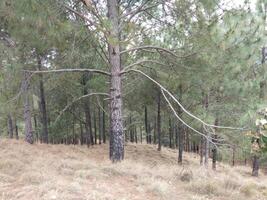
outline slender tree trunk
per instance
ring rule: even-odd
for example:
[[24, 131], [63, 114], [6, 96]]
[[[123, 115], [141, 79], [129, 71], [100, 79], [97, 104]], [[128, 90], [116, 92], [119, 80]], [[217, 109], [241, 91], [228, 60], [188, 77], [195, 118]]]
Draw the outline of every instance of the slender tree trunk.
[[[177, 133], [177, 139], [179, 144], [178, 147], [178, 164], [182, 164], [183, 153], [184, 145], [184, 134], [185, 136], [183, 125], [179, 120], [178, 124], [177, 131], [176, 135]], [[179, 92], [180, 97], [179, 99], [181, 103], [182, 101], [182, 97], [183, 93], [182, 86], [180, 83], [179, 88]], [[181, 116], [182, 114], [182, 110], [179, 106], [178, 113], [178, 115]]]
[[203, 147], [204, 149], [203, 140], [204, 140], [203, 136], [201, 136], [200, 143], [199, 151], [200, 155], [200, 165], [203, 165]]
[[97, 113], [95, 109], [94, 110], [94, 119], [93, 117], [94, 125], [94, 144], [97, 144], [97, 115], [96, 117]]
[[[94, 142], [92, 132], [91, 114], [90, 104], [90, 100], [89, 98], [86, 102], [85, 100], [83, 104], [85, 116], [85, 121], [86, 139], [86, 143], [89, 148], [89, 145], [93, 145]], [[86, 87], [86, 82], [87, 82], [89, 78], [88, 74], [84, 74], [82, 77], [83, 93], [85, 95], [89, 94], [88, 93], [88, 91]]]
[[34, 140], [33, 135], [32, 125], [31, 118], [31, 113], [29, 97], [29, 74], [25, 72], [24, 75], [23, 85], [22, 86], [24, 98], [24, 112], [25, 130], [25, 139], [28, 143], [33, 144]]
[[157, 125], [158, 141], [158, 149], [156, 150], [161, 151], [161, 94], [159, 91], [158, 96], [158, 108], [157, 121]]
[[169, 119], [169, 148], [172, 148], [172, 136], [173, 138], [172, 134], [173, 136], [172, 129], [172, 125], [170, 117]]
[[146, 139], [147, 145], [149, 142], [149, 137], [148, 124], [147, 108], [147, 106], [145, 106], [145, 127], [146, 135]]
[[[215, 170], [216, 170], [216, 166], [217, 154], [217, 149], [215, 145], [213, 145], [212, 154], [212, 169]], [[217, 135], [215, 135], [213, 136], [215, 140], [214, 141], [215, 143], [217, 139]]]
[[143, 140], [142, 127], [141, 125], [140, 128], [140, 139], [142, 145]]
[[19, 138], [18, 127], [16, 123], [15, 124], [15, 130], [16, 138], [18, 141]]
[[122, 110], [122, 104], [121, 73], [121, 66], [120, 47], [119, 43], [120, 39], [119, 27], [118, 2], [117, 0], [107, 0], [108, 12], [108, 18], [111, 24], [110, 36], [114, 42], [109, 42], [108, 47], [109, 57], [109, 61], [111, 69], [111, 78], [110, 99], [111, 97], [110, 104], [110, 159], [114, 162], [120, 161], [124, 159], [124, 135], [123, 131]]
[[103, 134], [102, 128], [102, 124], [101, 113], [101, 109], [102, 108], [98, 107], [98, 111], [99, 123], [99, 144], [103, 143], [102, 142], [102, 132]]
[[[34, 115], [34, 128], [36, 136], [36, 140], [38, 143], [39, 137], [37, 124], [37, 117], [35, 113]], [[41, 138], [40, 141], [42, 142]]]
[[[155, 117], [154, 122], [154, 126], [153, 130], [154, 128], [153, 135], [153, 144], [156, 144], [157, 140], [156, 142], [157, 138], [156, 136], [157, 134], [157, 117]], [[150, 133], [151, 138], [150, 139], [150, 143], [152, 143], [152, 136]]]
[[8, 130], [9, 138], [13, 139], [13, 132], [14, 128], [13, 127], [13, 123], [12, 118], [10, 113], [8, 116]]
[[[205, 145], [205, 158], [204, 163], [206, 168], [208, 168], [209, 154], [210, 148], [210, 144], [208, 139], [207, 140], [206, 138]], [[206, 110], [208, 109], [209, 103], [209, 98], [208, 94], [204, 94], [203, 106], [205, 109]], [[208, 131], [207, 134], [206, 132], [207, 138], [210, 138], [210, 134]]]
[[103, 143], [106, 143], [106, 134], [105, 119], [105, 109], [104, 111], [105, 107], [105, 103], [103, 99], [103, 104], [102, 119], [102, 129], [103, 133], [102, 131], [103, 135]]
[[258, 177], [259, 165], [259, 156], [255, 155], [253, 157], [252, 164], [253, 162], [252, 171], [252, 176], [254, 176]]
[[182, 124], [180, 124], [178, 130], [178, 139], [179, 145], [178, 149], [179, 147], [178, 156], [178, 163], [181, 164], [182, 164], [183, 157], [184, 141], [184, 134], [185, 136], [184, 131], [184, 129]]
[[232, 152], [233, 150], [232, 159], [232, 166], [235, 166], [235, 146], [233, 146]]
[[82, 122], [80, 122], [80, 144], [83, 145], [84, 143], [84, 139], [83, 126]]
[[[47, 115], [46, 104], [44, 88], [43, 80], [43, 76], [44, 75], [40, 74], [39, 85], [39, 90], [40, 100], [39, 104], [41, 124], [42, 125], [41, 130], [42, 140], [44, 143], [48, 143], [48, 128]], [[42, 57], [38, 56], [38, 70], [41, 71], [42, 69], [41, 58]]]

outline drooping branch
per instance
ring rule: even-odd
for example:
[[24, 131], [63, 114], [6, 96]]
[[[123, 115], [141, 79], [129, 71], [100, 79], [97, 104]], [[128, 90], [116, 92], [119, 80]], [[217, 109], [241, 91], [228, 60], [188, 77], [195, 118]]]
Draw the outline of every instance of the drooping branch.
[[122, 74], [126, 73], [128, 69], [133, 67], [137, 65], [142, 65], [144, 63], [148, 63], [146, 62], [151, 63], [152, 63], [164, 66], [168, 66], [163, 63], [158, 62], [154, 60], [141, 60], [139, 61], [138, 61], [135, 63], [129, 65], [123, 68], [122, 72], [121, 70], [121, 74]]
[[180, 121], [186, 126], [190, 129], [193, 130], [193, 131], [207, 139], [208, 141], [215, 145], [216, 145], [208, 136], [195, 129], [189, 125], [180, 117], [179, 116], [173, 107], [166, 95], [164, 91], [163, 90], [162, 88], [161, 91], [167, 103], [173, 112], [176, 118]]
[[87, 94], [79, 97], [75, 99], [62, 110], [56, 119], [55, 121], [56, 123], [63, 114], [65, 112], [76, 102], [88, 97], [95, 95], [99, 95], [108, 96], [110, 95], [107, 93], [89, 93], [91, 94]]
[[52, 70], [38, 71], [34, 71], [26, 70], [24, 71], [33, 74], [31, 75], [38, 74], [55, 73], [67, 73], [72, 72], [70, 73], [75, 72], [87, 72], [96, 73], [108, 76], [110, 76], [112, 75], [108, 72], [102, 70], [94, 69], [60, 69], [56, 70]]
[[146, 46], [141, 46], [128, 49], [120, 52], [121, 55], [129, 52], [141, 50], [150, 49], [154, 49], [158, 51], [165, 52], [173, 56], [173, 57], [181, 59], [181, 58], [185, 58], [195, 55], [196, 53], [189, 54], [187, 55], [179, 56], [177, 55], [172, 51], [168, 49], [161, 47], [149, 45], [144, 45]]
[[162, 90], [168, 94], [174, 101], [176, 103], [180, 106], [183, 111], [191, 117], [202, 123], [204, 125], [210, 127], [224, 129], [236, 130], [240, 130], [244, 131], [247, 130], [251, 130], [249, 129], [235, 127], [225, 126], [219, 126], [211, 124], [209, 124], [205, 122], [188, 111], [187, 111], [179, 101], [164, 87], [158, 82], [149, 76], [145, 73], [143, 71], [134, 69], [131, 69], [126, 72], [135, 72], [141, 74], [150, 80], [154, 83]]

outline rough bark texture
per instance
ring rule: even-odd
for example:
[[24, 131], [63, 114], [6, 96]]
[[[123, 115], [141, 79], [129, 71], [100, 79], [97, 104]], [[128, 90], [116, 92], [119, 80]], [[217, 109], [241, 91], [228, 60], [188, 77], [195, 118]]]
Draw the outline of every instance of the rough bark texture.
[[111, 78], [110, 99], [111, 97], [110, 104], [110, 159], [114, 162], [120, 161], [124, 159], [124, 135], [123, 131], [122, 110], [122, 106], [121, 73], [120, 75], [121, 69], [120, 47], [119, 42], [119, 27], [118, 4], [118, 0], [107, 0], [108, 12], [108, 18], [111, 24], [110, 35], [113, 41], [108, 43], [109, 60], [111, 71]]
[[[44, 143], [48, 143], [48, 128], [47, 113], [46, 104], [44, 88], [43, 80], [43, 76], [44, 75], [40, 74], [39, 85], [39, 95], [40, 100], [39, 105], [40, 112], [41, 132], [42, 140]], [[42, 69], [41, 59], [42, 58], [38, 57], [38, 70], [41, 71]]]
[[[217, 149], [213, 144], [212, 155], [212, 169], [215, 170], [216, 170], [216, 166], [217, 154]], [[217, 137], [217, 135], [215, 135], [213, 136], [215, 140], [213, 141], [216, 141]]]
[[94, 125], [94, 144], [97, 144], [97, 114], [95, 113], [97, 113], [95, 109], [94, 110], [93, 115], [94, 113], [93, 117], [94, 115], [93, 119]]
[[24, 112], [25, 130], [25, 139], [28, 143], [33, 144], [34, 140], [33, 135], [32, 125], [31, 118], [31, 113], [29, 97], [29, 85], [28, 78], [29, 80], [29, 75], [28, 73], [24, 73], [24, 78], [22, 86], [24, 98]]

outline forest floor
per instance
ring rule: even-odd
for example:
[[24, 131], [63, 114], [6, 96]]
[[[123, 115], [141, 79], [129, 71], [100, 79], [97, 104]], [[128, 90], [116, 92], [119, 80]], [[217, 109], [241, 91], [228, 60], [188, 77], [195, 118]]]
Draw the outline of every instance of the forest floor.
[[156, 146], [150, 145], [139, 145], [128, 144], [126, 147], [125, 161], [117, 164], [112, 164], [108, 158], [108, 145], [96, 145], [88, 149], [86, 146], [45, 145], [41, 144], [28, 145], [24, 141], [6, 140], [0, 140], [0, 199], [3, 200], [17, 199], [22, 200], [89, 200], [129, 200], [144, 200], [171, 199], [182, 200], [267, 200], [267, 176], [260, 174], [260, 178], [254, 178], [250, 176], [250, 167], [232, 167], [222, 164], [218, 164], [218, 168], [216, 172], [208, 171], [203, 167], [199, 167], [199, 157], [194, 154], [185, 153], [184, 166], [177, 166], [177, 151], [165, 148], [160, 152], [156, 151]]

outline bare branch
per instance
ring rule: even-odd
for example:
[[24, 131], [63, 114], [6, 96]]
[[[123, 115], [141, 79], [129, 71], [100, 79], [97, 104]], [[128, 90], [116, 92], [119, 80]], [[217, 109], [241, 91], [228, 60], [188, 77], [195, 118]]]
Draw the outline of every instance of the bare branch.
[[134, 66], [138, 65], [142, 65], [143, 63], [147, 63], [148, 62], [164, 66], [168, 66], [163, 63], [158, 62], [154, 60], [141, 60], [137, 62], [129, 65], [125, 67], [124, 68], [121, 72], [121, 74], [123, 74], [127, 72], [127, 68], [128, 69]]
[[186, 126], [190, 129], [202, 136], [208, 140], [208, 141], [216, 146], [216, 144], [206, 135], [195, 129], [189, 125], [179, 117], [179, 116], [173, 107], [169, 100], [166, 96], [164, 91], [163, 90], [162, 88], [161, 91], [166, 101], [176, 117], [176, 118], [180, 121]]
[[24, 70], [24, 71], [33, 74], [31, 75], [38, 74], [53, 73], [63, 73], [67, 72], [65, 73], [74, 72], [87, 72], [98, 73], [104, 75], [110, 76], [112, 75], [108, 72], [100, 70], [94, 69], [60, 69], [56, 70], [52, 70], [40, 71], [36, 71]]
[[143, 46], [131, 48], [120, 52], [121, 55], [126, 53], [139, 50], [150, 49], [154, 49], [156, 50], [165, 52], [175, 57], [176, 58], [186, 58], [194, 55], [197, 53], [187, 54], [189, 55], [179, 56], [177, 55], [172, 51], [168, 49], [162, 47], [147, 45], [145, 46]]
[[205, 122], [188, 111], [187, 111], [179, 101], [164, 87], [158, 82], [156, 81], [152, 78], [143, 72], [139, 70], [133, 69], [131, 69], [126, 72], [129, 72], [131, 71], [142, 74], [144, 76], [153, 82], [171, 97], [181, 108], [184, 112], [193, 118], [197, 120], [203, 124], [204, 125], [209, 127], [225, 129], [236, 130], [240, 130], [242, 131], [249, 130], [251, 129], [239, 128], [227, 126], [218, 126], [211, 124], [209, 124]]

